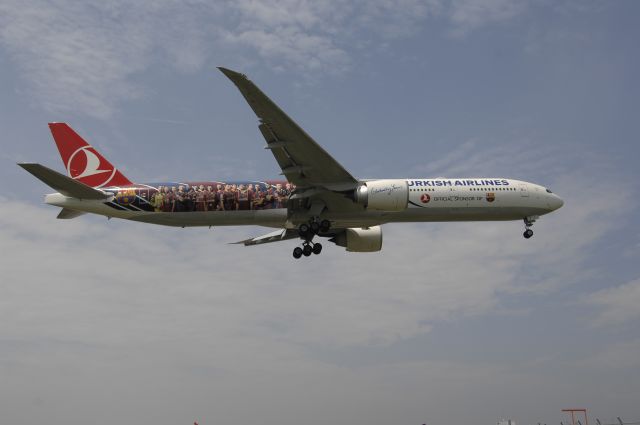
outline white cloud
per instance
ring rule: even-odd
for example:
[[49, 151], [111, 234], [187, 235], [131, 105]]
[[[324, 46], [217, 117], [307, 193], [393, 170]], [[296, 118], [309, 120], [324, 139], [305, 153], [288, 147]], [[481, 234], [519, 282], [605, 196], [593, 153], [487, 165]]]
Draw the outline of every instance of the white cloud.
[[287, 26], [271, 31], [260, 29], [241, 30], [236, 32], [224, 32], [225, 40], [230, 43], [251, 47], [265, 60], [272, 64], [274, 68], [283, 71], [291, 67], [306, 72], [328, 72], [334, 74], [342, 73], [349, 65], [350, 60], [346, 51], [336, 46], [329, 38], [305, 33], [292, 26]]
[[384, 0], [382, 1], [372, 1], [364, 2], [358, 12], [356, 20], [363, 28], [370, 28], [379, 32], [385, 38], [394, 38], [411, 36], [424, 24], [426, 19], [441, 16], [444, 9], [444, 2], [437, 0], [402, 0], [392, 1]]
[[462, 36], [474, 30], [490, 24], [507, 21], [523, 13], [527, 7], [527, 0], [453, 0], [451, 6], [451, 20], [454, 25], [453, 35]]
[[617, 325], [640, 319], [640, 309], [637, 308], [640, 304], [640, 278], [619, 286], [603, 289], [591, 294], [585, 298], [584, 302], [589, 305], [599, 308], [599, 311], [593, 321], [597, 325]]
[[228, 3], [233, 16], [237, 14], [237, 25], [227, 26], [223, 33], [228, 43], [251, 47], [268, 63], [282, 70], [292, 67], [306, 72], [340, 74], [349, 69], [355, 44], [367, 44], [368, 40], [402, 37], [412, 35], [423, 20], [440, 9], [440, 2], [432, 0], [403, 0], [351, 1], [337, 0], [320, 2], [307, 0], [270, 0], [266, 1], [242, 0]]
[[169, 56], [171, 66], [184, 71], [194, 70], [201, 66], [206, 55], [196, 13], [184, 13], [177, 3], [172, 1], [132, 3], [118, 0], [104, 2], [60, 2], [38, 1], [29, 2], [7, 1], [0, 4], [0, 42], [19, 65], [35, 101], [48, 111], [81, 113], [100, 118], [110, 117], [117, 103], [140, 96], [144, 93], [140, 85], [131, 80], [154, 63], [154, 50], [160, 49]]
[[0, 4], [0, 42], [18, 66], [34, 102], [47, 111], [84, 114], [104, 119], [112, 115], [119, 103], [143, 96], [146, 90], [138, 77], [152, 66], [167, 66], [182, 72], [194, 72], [207, 64], [214, 52], [226, 46], [233, 49], [232, 55], [239, 64], [254, 61], [256, 57], [273, 68], [285, 71], [291, 69], [307, 78], [314, 75], [339, 74], [349, 70], [358, 51], [388, 40], [412, 36], [432, 18], [443, 19], [451, 23], [459, 34], [465, 34], [479, 27], [511, 18], [523, 11], [522, 3], [496, 1], [480, 2], [455, 1], [450, 4], [441, 0], [378, 0], [374, 1], [248, 0], [220, 2], [160, 0], [131, 3], [123, 0], [75, 2], [35, 0], [27, 3], [16, 0], [6, 0]]

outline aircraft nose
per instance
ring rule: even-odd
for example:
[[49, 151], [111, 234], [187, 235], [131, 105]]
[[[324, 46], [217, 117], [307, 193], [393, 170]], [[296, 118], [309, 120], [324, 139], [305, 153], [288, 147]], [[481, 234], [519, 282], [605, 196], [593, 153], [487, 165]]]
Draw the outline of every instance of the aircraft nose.
[[554, 194], [553, 194], [550, 200], [549, 201], [549, 205], [552, 211], [556, 210], [560, 208], [564, 205], [564, 201], [558, 196]]

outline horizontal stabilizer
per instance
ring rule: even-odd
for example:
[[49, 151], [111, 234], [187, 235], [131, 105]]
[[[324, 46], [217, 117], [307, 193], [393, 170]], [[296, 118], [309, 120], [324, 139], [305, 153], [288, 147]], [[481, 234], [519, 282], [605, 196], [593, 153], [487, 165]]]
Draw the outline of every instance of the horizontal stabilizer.
[[80, 199], [95, 200], [105, 199], [111, 196], [100, 190], [95, 189], [80, 182], [37, 163], [19, 163], [18, 165], [55, 190], [66, 196]]
[[63, 208], [60, 212], [57, 217], [57, 219], [72, 219], [80, 216], [87, 213], [82, 211], [72, 210], [74, 209]]
[[244, 244], [245, 246], [249, 246], [261, 244], [265, 243], [276, 242], [296, 238], [299, 236], [297, 230], [281, 229], [261, 236], [232, 243], [234, 244]]

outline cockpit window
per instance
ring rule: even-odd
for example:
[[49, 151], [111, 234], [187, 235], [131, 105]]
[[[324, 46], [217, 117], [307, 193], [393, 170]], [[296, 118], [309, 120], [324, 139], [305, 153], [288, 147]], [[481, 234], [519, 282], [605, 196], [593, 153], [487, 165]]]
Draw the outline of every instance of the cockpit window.
[[546, 192], [551, 193], [553, 193], [550, 189], [546, 188]]

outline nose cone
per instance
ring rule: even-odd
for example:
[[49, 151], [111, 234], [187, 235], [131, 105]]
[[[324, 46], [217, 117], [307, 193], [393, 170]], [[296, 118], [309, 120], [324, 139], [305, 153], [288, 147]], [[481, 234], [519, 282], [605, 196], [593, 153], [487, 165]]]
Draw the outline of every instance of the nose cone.
[[560, 208], [564, 205], [564, 201], [558, 196], [554, 194], [553, 193], [548, 201], [549, 206], [552, 211], [554, 211]]

